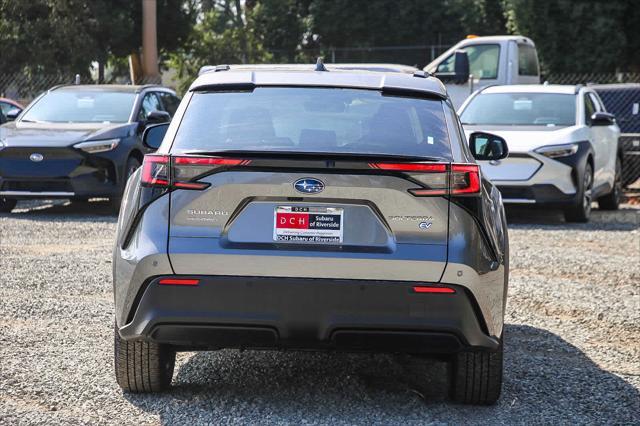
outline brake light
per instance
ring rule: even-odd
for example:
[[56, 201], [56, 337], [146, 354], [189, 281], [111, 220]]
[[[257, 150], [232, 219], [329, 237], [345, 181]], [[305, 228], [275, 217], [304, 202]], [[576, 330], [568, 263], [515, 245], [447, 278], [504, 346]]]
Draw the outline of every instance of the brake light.
[[386, 171], [403, 172], [410, 174], [413, 179], [420, 182], [423, 187], [408, 190], [412, 195], [417, 196], [466, 195], [472, 195], [480, 193], [480, 178], [478, 165], [474, 164], [420, 163], [369, 163], [369, 167], [373, 169]]
[[447, 164], [441, 163], [369, 163], [369, 166], [374, 169], [377, 169], [393, 171], [405, 171], [410, 172], [414, 171], [421, 172], [446, 172], [447, 168]]
[[159, 155], [145, 155], [143, 162], [141, 182], [143, 186], [168, 187], [170, 182], [169, 175], [169, 156]]
[[480, 193], [480, 182], [479, 169], [477, 164], [452, 164], [451, 169], [450, 188], [451, 194], [476, 194]]
[[210, 184], [197, 181], [203, 176], [210, 173], [215, 169], [225, 167], [245, 166], [251, 163], [251, 160], [214, 157], [200, 157], [178, 156], [173, 157], [164, 155], [146, 155], [144, 159], [142, 173], [142, 185], [149, 187], [157, 187], [199, 190], [207, 188]]

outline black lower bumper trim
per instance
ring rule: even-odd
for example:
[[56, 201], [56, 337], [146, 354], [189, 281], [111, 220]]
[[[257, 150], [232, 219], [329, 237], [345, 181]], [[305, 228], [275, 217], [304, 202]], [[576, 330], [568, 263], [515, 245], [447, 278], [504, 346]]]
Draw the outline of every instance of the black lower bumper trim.
[[507, 203], [511, 200], [529, 200], [537, 205], [541, 205], [548, 206], [552, 205], [563, 206], [574, 205], [576, 198], [576, 194], [565, 194], [555, 186], [550, 184], [538, 184], [527, 186], [498, 186], [503, 199]]
[[424, 283], [319, 279], [212, 276], [191, 276], [201, 281], [197, 286], [159, 285], [160, 276], [149, 281], [129, 316], [130, 322], [119, 329], [122, 337], [128, 340], [149, 340], [192, 349], [253, 348], [368, 351], [406, 353], [453, 353], [465, 348], [495, 350], [499, 339], [485, 334], [483, 319], [477, 316], [471, 294], [463, 287], [451, 285], [457, 292], [450, 294], [421, 294], [413, 292], [413, 285]]

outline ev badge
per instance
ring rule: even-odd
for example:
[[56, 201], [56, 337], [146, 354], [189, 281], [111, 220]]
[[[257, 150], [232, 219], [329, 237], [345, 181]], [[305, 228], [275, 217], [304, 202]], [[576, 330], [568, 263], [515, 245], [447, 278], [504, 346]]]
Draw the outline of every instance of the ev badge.
[[432, 222], [420, 222], [419, 224], [419, 228], [423, 230], [426, 230], [430, 228], [432, 224]]

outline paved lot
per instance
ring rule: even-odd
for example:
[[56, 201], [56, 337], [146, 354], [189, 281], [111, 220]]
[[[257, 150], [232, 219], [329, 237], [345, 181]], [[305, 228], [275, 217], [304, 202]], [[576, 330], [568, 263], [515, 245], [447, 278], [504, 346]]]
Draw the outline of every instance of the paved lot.
[[616, 213], [596, 212], [591, 225], [565, 225], [558, 215], [545, 214], [543, 218], [526, 211], [509, 211], [512, 273], [506, 323], [506, 376], [502, 399], [495, 407], [467, 407], [450, 404], [441, 395], [446, 392], [444, 363], [433, 362], [429, 395], [413, 392], [410, 359], [392, 356], [236, 351], [179, 354], [172, 392], [154, 396], [123, 395], [116, 386], [112, 370], [112, 335], [111, 248], [116, 219], [98, 202], [83, 207], [22, 202], [19, 212], [0, 216], [0, 424], [53, 424], [262, 423], [301, 424], [548, 423], [640, 423], [640, 235], [638, 210], [628, 208]]

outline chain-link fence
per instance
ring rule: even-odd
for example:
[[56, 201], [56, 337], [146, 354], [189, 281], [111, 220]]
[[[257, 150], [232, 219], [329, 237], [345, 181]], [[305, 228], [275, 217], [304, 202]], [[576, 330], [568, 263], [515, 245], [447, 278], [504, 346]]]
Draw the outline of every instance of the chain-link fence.
[[591, 86], [597, 91], [607, 111], [614, 114], [621, 131], [620, 141], [623, 154], [622, 163], [622, 184], [629, 191], [640, 192], [640, 73], [611, 73], [595, 74], [549, 74], [544, 80], [551, 84], [582, 84]]

